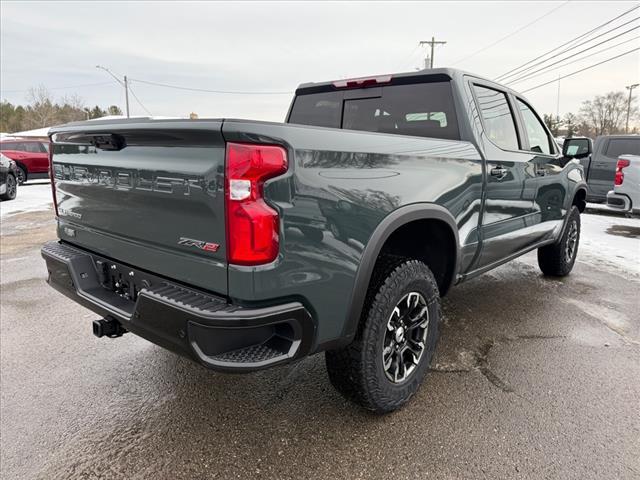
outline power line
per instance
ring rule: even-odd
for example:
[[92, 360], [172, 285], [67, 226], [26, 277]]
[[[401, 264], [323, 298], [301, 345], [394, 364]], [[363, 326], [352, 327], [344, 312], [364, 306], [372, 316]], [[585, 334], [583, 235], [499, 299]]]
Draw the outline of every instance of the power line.
[[496, 81], [500, 81], [501, 79], [506, 78], [515, 74], [519, 74], [525, 72], [522, 69], [531, 63], [536, 61], [559, 49], [571, 44], [595, 32], [637, 9], [640, 8], [640, 6], [636, 6], [609, 20], [601, 24], [587, 32], [580, 35], [536, 57], [529, 61], [506, 72], [495, 78]]
[[137, 96], [133, 90], [131, 86], [131, 82], [130, 82], [128, 87], [130, 92], [134, 98], [137, 102], [149, 116], [153, 116], [153, 115], [144, 105]]
[[467, 56], [452, 63], [451, 65], [455, 65], [462, 62], [467, 60], [488, 49], [507, 39], [532, 25], [553, 13], [571, 1], [567, 0], [560, 5], [555, 7], [543, 15], [535, 19], [523, 26], [490, 44], [482, 48]]
[[[71, 86], [57, 87], [47, 88], [47, 90], [56, 90], [67, 89], [87, 87], [94, 86], [99, 86], [110, 85], [114, 83], [110, 81], [109, 82], [105, 82], [86, 84], [77, 85]], [[31, 89], [22, 89], [20, 90], [2, 90], [2, 93], [12, 93], [23, 92], [27, 92]]]
[[639, 47], [607, 59], [592, 65], [583, 68], [566, 75], [560, 77], [556, 79], [543, 83], [528, 89], [521, 91], [524, 93], [550, 84], [555, 83], [560, 80], [573, 76], [584, 71], [595, 67], [616, 59], [624, 56], [634, 52], [640, 50], [640, 47]]
[[573, 60], [562, 65], [557, 66], [548, 70], [534, 75], [529, 76], [522, 80], [515, 80], [511, 82], [507, 82], [507, 85], [509, 85], [541, 76], [551, 71], [559, 69], [599, 54], [610, 50], [621, 45], [628, 43], [632, 41], [640, 39], [640, 36], [636, 36], [622, 42], [607, 47], [598, 51], [582, 57]]
[[502, 74], [495, 78], [496, 81], [500, 81], [503, 77], [512, 76], [508, 74], [510, 74], [525, 67], [531, 63], [544, 57], [553, 52], [585, 37], [599, 30], [607, 25], [612, 23], [622, 17], [626, 15], [639, 8], [640, 6], [636, 6], [609, 20], [587, 32], [580, 35], [564, 43], [559, 46], [552, 49], [533, 59]]
[[543, 66], [537, 70], [524, 74], [522, 76], [510, 81], [505, 83], [510, 84], [526, 80], [531, 75], [545, 70], [552, 66], [565, 61], [592, 49], [616, 39], [634, 30], [637, 30], [640, 26], [640, 25], [627, 30], [622, 33], [615, 36], [609, 38], [598, 43], [588, 47], [578, 52], [572, 54], [564, 58], [558, 60], [548, 65]]
[[401, 68], [404, 69], [406, 65], [408, 65], [410, 60], [411, 60], [420, 47], [420, 44], [417, 44], [412, 51], [411, 54], [404, 58], [406, 59], [401, 62], [402, 63], [396, 64], [399, 66], [393, 70], [397, 71], [401, 69]]
[[[640, 17], [637, 17], [613, 28], [593, 38], [587, 39], [584, 41], [571, 46], [555, 54], [556, 56], [561, 55], [600, 38], [607, 34], [619, 29], [631, 23], [640, 19]], [[504, 76], [500, 81], [505, 82], [507, 78], [522, 74], [530, 70], [535, 67], [543, 64], [548, 62], [553, 58], [547, 58], [531, 65], [526, 68], [521, 70], [517, 73], [513, 73], [509, 75]], [[634, 29], [632, 29], [619, 34], [615, 34], [619, 36], [623, 35]], [[615, 36], [610, 38], [615, 38]]]
[[227, 94], [252, 95], [289, 95], [294, 93], [290, 91], [286, 92], [264, 92], [236, 91], [231, 91], [213, 90], [180, 86], [167, 84], [156, 82], [149, 81], [138, 79], [129, 79], [139, 83], [175, 89], [208, 93]]

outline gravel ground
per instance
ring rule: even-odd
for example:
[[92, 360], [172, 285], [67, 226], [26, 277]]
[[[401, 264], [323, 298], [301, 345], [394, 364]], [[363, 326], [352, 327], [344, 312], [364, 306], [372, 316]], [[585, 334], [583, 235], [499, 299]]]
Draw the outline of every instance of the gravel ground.
[[[45, 285], [45, 267], [38, 246], [56, 236], [50, 211], [9, 215], [2, 219], [0, 314], [0, 477], [4, 479], [82, 479], [325, 478], [406, 479], [420, 478], [627, 479], [640, 478], [640, 353], [639, 278], [626, 268], [640, 248], [640, 221], [583, 214], [588, 247], [580, 253], [573, 274], [562, 280], [541, 277], [533, 253], [454, 289], [444, 302], [445, 323], [432, 371], [419, 393], [404, 410], [385, 416], [374, 416], [347, 403], [329, 384], [321, 355], [281, 368], [240, 376], [214, 373], [130, 334], [116, 340], [96, 339], [89, 324], [96, 316]], [[624, 261], [611, 260], [620, 252]]]

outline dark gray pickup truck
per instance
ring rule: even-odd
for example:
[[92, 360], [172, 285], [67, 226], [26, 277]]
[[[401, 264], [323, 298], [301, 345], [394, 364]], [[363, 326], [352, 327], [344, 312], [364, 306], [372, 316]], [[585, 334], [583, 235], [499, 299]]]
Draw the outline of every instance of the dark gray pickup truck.
[[584, 168], [585, 180], [588, 186], [586, 201], [590, 202], [602, 203], [607, 201], [607, 195], [614, 187], [615, 180], [619, 157], [623, 155], [631, 155], [640, 156], [640, 135], [603, 135], [596, 138], [595, 143], [586, 137], [576, 137], [566, 139], [563, 146], [563, 154], [579, 160]]
[[115, 338], [129, 331], [218, 371], [243, 372], [279, 365], [324, 351], [330, 380], [342, 394], [369, 409], [383, 413], [400, 407], [416, 392], [427, 371], [438, 340], [441, 319], [440, 298], [453, 286], [536, 248], [542, 272], [555, 276], [568, 275], [575, 261], [586, 192], [582, 168], [576, 160], [562, 156], [540, 118], [523, 96], [498, 84], [454, 69], [435, 69], [413, 73], [300, 85], [284, 124], [230, 119], [200, 120], [131, 120], [76, 123], [52, 129], [51, 161], [59, 240], [42, 247], [51, 286], [103, 317], [93, 322], [94, 334]]

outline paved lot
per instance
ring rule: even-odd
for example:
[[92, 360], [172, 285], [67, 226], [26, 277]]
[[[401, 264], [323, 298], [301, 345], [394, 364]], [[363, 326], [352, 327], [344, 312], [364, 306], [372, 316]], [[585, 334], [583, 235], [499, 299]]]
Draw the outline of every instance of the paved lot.
[[[55, 235], [51, 212], [33, 212], [2, 217], [0, 360], [1, 443], [0, 476], [4, 479], [126, 478], [131, 479], [272, 478], [491, 478], [632, 479], [640, 476], [640, 280], [633, 265], [640, 254], [640, 221], [584, 214], [585, 233], [594, 231], [571, 276], [561, 281], [541, 277], [532, 255], [454, 289], [445, 302], [446, 321], [433, 369], [420, 392], [404, 410], [384, 417], [368, 414], [346, 402], [329, 386], [322, 355], [279, 369], [241, 376], [212, 373], [130, 334], [118, 340], [96, 339], [91, 332], [92, 314], [45, 286], [45, 269], [38, 251], [39, 245]], [[598, 259], [598, 238], [616, 247]]]

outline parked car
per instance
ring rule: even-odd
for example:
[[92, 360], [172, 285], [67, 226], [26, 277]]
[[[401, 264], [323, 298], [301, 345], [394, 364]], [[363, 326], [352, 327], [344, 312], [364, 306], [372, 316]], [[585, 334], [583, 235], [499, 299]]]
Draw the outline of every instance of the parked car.
[[1, 153], [0, 152], [0, 199], [2, 201], [15, 199], [17, 194], [17, 178], [18, 176], [16, 163]]
[[607, 193], [607, 205], [612, 208], [636, 215], [640, 215], [640, 156], [634, 155], [623, 155], [618, 158], [613, 189]]
[[18, 183], [21, 184], [29, 180], [44, 178], [48, 178], [48, 170], [49, 166], [48, 153], [48, 141], [41, 139], [19, 138], [12, 138], [0, 140], [0, 150], [2, 153], [16, 162], [18, 169]]
[[[540, 267], [546, 275], [565, 276], [572, 271], [578, 249], [581, 211], [585, 208], [586, 188], [582, 166], [576, 161], [565, 161], [539, 115], [522, 95], [498, 83], [453, 69], [433, 69], [419, 72], [300, 85], [284, 123], [226, 119], [93, 121], [55, 127], [52, 131], [53, 188], [59, 239], [42, 247], [50, 286], [104, 317], [93, 322], [94, 335], [116, 337], [130, 331], [218, 371], [243, 372], [272, 367], [324, 351], [331, 383], [346, 397], [375, 412], [387, 412], [403, 406], [417, 390], [429, 368], [441, 327], [440, 299], [453, 286], [535, 249]], [[67, 145], [95, 147], [92, 155], [63, 151]]]
[[570, 158], [577, 158], [584, 167], [588, 185], [587, 201], [597, 203], [606, 202], [608, 192], [613, 188], [617, 167], [618, 158], [622, 155], [640, 155], [640, 136], [634, 135], [610, 135], [597, 137], [594, 145], [588, 137], [575, 137], [565, 140], [563, 147], [563, 153]]

